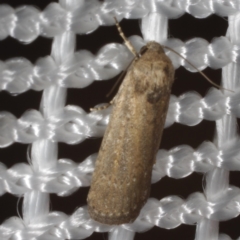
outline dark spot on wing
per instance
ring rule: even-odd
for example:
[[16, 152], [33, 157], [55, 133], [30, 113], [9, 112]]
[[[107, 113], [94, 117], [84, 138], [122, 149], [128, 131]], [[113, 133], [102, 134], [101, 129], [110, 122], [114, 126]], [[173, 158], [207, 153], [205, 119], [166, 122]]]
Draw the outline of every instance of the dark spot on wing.
[[168, 76], [170, 74], [170, 70], [167, 64], [163, 69], [164, 73]]
[[163, 92], [161, 88], [159, 87], [155, 87], [154, 90], [147, 95], [147, 101], [152, 104], [153, 104], [159, 101], [163, 95]]
[[143, 93], [147, 90], [149, 86], [149, 82], [147, 81], [145, 81], [138, 79], [138, 81], [136, 81], [135, 85], [135, 89], [136, 93], [140, 93], [141, 94]]

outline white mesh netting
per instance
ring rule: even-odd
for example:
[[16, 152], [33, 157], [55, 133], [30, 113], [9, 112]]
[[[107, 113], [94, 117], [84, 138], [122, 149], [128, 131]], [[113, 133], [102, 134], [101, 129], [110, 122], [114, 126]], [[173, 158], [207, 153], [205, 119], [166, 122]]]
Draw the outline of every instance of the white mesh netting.
[[[16, 39], [19, 45], [23, 43], [33, 44], [41, 35], [52, 40], [51, 54], [40, 57], [34, 64], [26, 57], [19, 57], [15, 54], [13, 58], [0, 61], [0, 89], [12, 94], [7, 99], [20, 97], [31, 90], [43, 92], [39, 109], [31, 109], [20, 113], [18, 118], [15, 112], [0, 111], [0, 147], [4, 150], [18, 143], [31, 144], [29, 151], [29, 160], [20, 158], [9, 167], [6, 159], [0, 159], [0, 203], [2, 211], [13, 213], [3, 219], [0, 228], [0, 240], [12, 239], [16, 240], [25, 239], [51, 240], [68, 239], [93, 239], [93, 232], [110, 232], [109, 239], [133, 240], [135, 232], [150, 231], [155, 226], [154, 236], [138, 234], [134, 239], [157, 239], [162, 238], [166, 239], [229, 240], [234, 237], [221, 230], [218, 223], [238, 217], [240, 210], [240, 188], [229, 184], [229, 171], [240, 171], [239, 139], [237, 129], [237, 119], [240, 115], [240, 95], [238, 79], [239, 72], [240, 1], [200, 0], [195, 1], [179, 0], [170, 1], [150, 0], [61, 0], [50, 3], [42, 10], [29, 5], [15, 8], [5, 4], [0, 4], [0, 50], [2, 43]], [[77, 34], [94, 34], [102, 26], [114, 26], [113, 15], [120, 19], [141, 19], [141, 30], [143, 37], [133, 36], [129, 38], [138, 51], [148, 40], [154, 40], [170, 47], [184, 56], [201, 70], [207, 68], [222, 69], [222, 86], [235, 92], [223, 91], [212, 88], [203, 97], [194, 91], [171, 97], [165, 128], [177, 123], [182, 127], [199, 125], [205, 120], [216, 122], [215, 138], [213, 142], [203, 141], [196, 149], [194, 145], [180, 145], [168, 150], [159, 149], [153, 172], [152, 182], [156, 183], [166, 176], [170, 179], [178, 179], [173, 185], [198, 171], [198, 177], [205, 180], [203, 189], [200, 182], [184, 182], [180, 189], [167, 192], [150, 198], [134, 223], [121, 226], [105, 226], [90, 220], [87, 210], [85, 193], [75, 194], [83, 187], [89, 187], [96, 157], [94, 150], [82, 162], [77, 163], [78, 159], [58, 158], [59, 142], [81, 147], [88, 138], [95, 137], [102, 137], [108, 122], [111, 107], [105, 110], [89, 113], [79, 106], [71, 104], [66, 105], [68, 88], [85, 88], [97, 80], [107, 80], [116, 76], [127, 67], [133, 57], [124, 44], [110, 43], [102, 45], [95, 55], [89, 50], [75, 50]], [[168, 38], [168, 19], [177, 19], [186, 13], [199, 20], [215, 14], [221, 17], [228, 17], [228, 28], [227, 35], [214, 38], [210, 43], [205, 39], [198, 37], [185, 41], [175, 38]], [[1, 201], [7, 193], [24, 199], [19, 205], [22, 218], [12, 211], [17, 211], [17, 197], [13, 205], [14, 210], [10, 210], [8, 203]], [[191, 72], [196, 72], [185, 61], [171, 52], [167, 52], [177, 70], [180, 66]], [[62, 205], [72, 205], [71, 212], [65, 213], [61, 211], [61, 207], [54, 208], [54, 199], [51, 199], [53, 209], [50, 209], [50, 194], [54, 194]], [[174, 235], [169, 235], [161, 229], [181, 229]], [[157, 191], [175, 187], [168, 185], [160, 185], [164, 188], [157, 187]], [[30, 108], [32, 99], [27, 98], [25, 110]], [[1, 102], [1, 110], [6, 110], [7, 100]], [[190, 192], [185, 197], [183, 188], [190, 188]], [[198, 190], [191, 192], [191, 184], [196, 185]], [[95, 97], [93, 92], [85, 101]], [[192, 141], [199, 136], [192, 134]], [[101, 235], [95, 235], [96, 239], [102, 239]], [[183, 31], [187, 31], [186, 26], [182, 26]], [[70, 196], [75, 196], [73, 204]], [[194, 234], [183, 235], [189, 231]], [[202, 129], [203, 133], [210, 130]], [[64, 203], [59, 199], [66, 199]]]

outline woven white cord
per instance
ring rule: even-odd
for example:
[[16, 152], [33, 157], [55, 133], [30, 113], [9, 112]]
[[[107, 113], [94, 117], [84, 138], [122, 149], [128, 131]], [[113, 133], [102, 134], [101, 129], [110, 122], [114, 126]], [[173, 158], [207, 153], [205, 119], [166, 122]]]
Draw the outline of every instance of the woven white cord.
[[[1, 112], [0, 115], [1, 123], [0, 130], [4, 138], [0, 139], [0, 146], [3, 147], [9, 146], [15, 142], [28, 143], [32, 143], [39, 139], [46, 138], [53, 141], [64, 142], [70, 144], [75, 144], [84, 141], [86, 138], [103, 136], [104, 131], [108, 121], [111, 110], [111, 108], [98, 112], [87, 113], [81, 108], [73, 105], [69, 105], [50, 114], [52, 115], [47, 119], [43, 117], [42, 113], [36, 110], [30, 110], [25, 113], [18, 119], [15, 116], [8, 112]], [[211, 89], [203, 99], [197, 92], [188, 92], [178, 97], [171, 95], [169, 107], [165, 127], [169, 127], [175, 122], [190, 126], [198, 125], [203, 120], [215, 121], [221, 118], [227, 113], [231, 112], [236, 117], [240, 117], [240, 107], [237, 100], [240, 98], [240, 91], [236, 89], [235, 93], [231, 96], [224, 96], [218, 89]]]
[[71, 4], [66, 5], [63, 1], [51, 3], [46, 7], [42, 13], [36, 8], [32, 6], [22, 6], [16, 9], [16, 10], [5, 4], [0, 5], [0, 21], [1, 25], [0, 30], [0, 40], [10, 36], [24, 42], [30, 42], [35, 40], [38, 36], [42, 35], [48, 37], [53, 37], [70, 30], [76, 33], [82, 34], [94, 31], [101, 25], [114, 25], [113, 16], [118, 16], [124, 18], [132, 18], [139, 19], [145, 17], [148, 13], [155, 12], [159, 13], [167, 18], [174, 19], [179, 17], [186, 13], [190, 14], [197, 18], [206, 18], [212, 14], [216, 14], [222, 16], [229, 16], [238, 13], [240, 7], [238, 0], [219, 1], [217, 0], [213, 1], [203, 0], [192, 3], [191, 1], [174, 1], [142, 0], [134, 1], [126, 0], [118, 1], [106, 0], [103, 2], [96, 0], [80, 1], [70, 1]]
[[[54, 84], [67, 88], [83, 88], [88, 86], [95, 80], [111, 79], [118, 74], [128, 66], [132, 56], [128, 49], [122, 44], [111, 43], [104, 46], [99, 50], [96, 56], [86, 50], [81, 50], [76, 52], [63, 60], [58, 64], [52, 56], [47, 56], [39, 59], [34, 65], [24, 58], [18, 58], [10, 59], [4, 62], [0, 61], [0, 89], [13, 93], [22, 93], [31, 89], [39, 91], [45, 89]], [[202, 70], [208, 67], [218, 69], [223, 67], [234, 61], [238, 56], [238, 49], [235, 49], [233, 44], [226, 38], [222, 37], [214, 38], [210, 44], [205, 39], [199, 38], [193, 38], [184, 43], [179, 39], [172, 38], [167, 40], [161, 33], [160, 35], [164, 43], [178, 52], [186, 56], [188, 60], [195, 64], [195, 66]], [[167, 52], [175, 68], [182, 66], [194, 72], [197, 71], [191, 67], [174, 53]], [[145, 42], [140, 36], [131, 36], [130, 40], [138, 51], [148, 40], [145, 36]], [[151, 35], [147, 33], [149, 39]], [[160, 28], [160, 26], [155, 27]]]
[[[240, 117], [240, 94], [238, 80], [239, 72], [239, 6], [238, 1], [212, 1], [204, 0], [195, 2], [187, 1], [129, 0], [118, 1], [106, 0], [102, 2], [97, 0], [60, 0], [59, 3], [51, 3], [42, 12], [31, 6], [26, 6], [15, 9], [7, 5], [0, 5], [0, 40], [10, 36], [20, 41], [30, 43], [40, 36], [54, 37], [51, 55], [40, 59], [34, 65], [26, 59], [18, 58], [0, 62], [0, 89], [13, 93], [23, 93], [30, 89], [43, 90], [40, 111], [32, 110], [26, 112], [18, 119], [10, 112], [0, 112], [0, 147], [6, 147], [16, 142], [32, 144], [31, 155], [31, 166], [21, 162], [8, 169], [4, 164], [0, 164], [0, 194], [9, 193], [24, 196], [23, 209], [23, 219], [12, 217], [3, 222], [0, 227], [0, 239], [52, 240], [63, 239], [85, 239], [95, 231], [101, 232], [109, 231], [111, 240], [129, 240], [134, 238], [134, 232], [145, 231], [155, 226], [171, 230], [182, 224], [197, 224], [196, 240], [231, 240], [229, 236], [218, 233], [218, 222], [231, 219], [239, 215], [240, 189], [228, 184], [229, 171], [240, 170], [239, 140], [236, 131], [236, 117]], [[171, 126], [175, 122], [191, 126], [198, 124], [204, 119], [218, 122], [215, 143], [203, 142], [196, 150], [186, 145], [181, 145], [169, 150], [159, 150], [153, 171], [152, 182], [158, 182], [162, 177], [183, 178], [194, 172], [207, 173], [205, 194], [197, 192], [191, 194], [185, 199], [172, 195], [159, 200], [150, 198], [134, 223], [117, 227], [98, 224], [89, 218], [86, 206], [80, 207], [70, 216], [60, 212], [49, 212], [49, 194], [54, 193], [60, 196], [66, 196], [83, 186], [89, 186], [97, 154], [91, 155], [79, 164], [69, 159], [57, 159], [57, 142], [72, 144], [79, 143], [90, 137], [102, 136], [108, 121], [111, 108], [100, 112], [86, 113], [80, 106], [65, 105], [67, 87], [84, 88], [96, 80], [110, 79], [126, 68], [131, 59], [131, 54], [123, 44], [108, 44], [101, 48], [95, 56], [88, 51], [83, 50], [75, 52], [75, 34], [84, 34], [95, 30], [102, 25], [114, 25], [113, 15], [122, 18], [135, 18], [142, 19], [142, 28], [143, 38], [136, 36], [129, 38], [138, 51], [148, 40], [154, 40], [169, 46], [184, 55], [201, 70], [208, 66], [216, 69], [223, 67], [223, 87], [233, 89], [234, 93], [222, 92], [212, 88], [204, 98], [194, 92], [186, 93], [178, 97], [172, 94], [165, 127]], [[204, 18], [214, 13], [223, 16], [229, 16], [229, 27], [227, 37], [216, 38], [209, 44], [205, 39], [195, 38], [183, 43], [180, 39], [167, 39], [167, 29], [168, 19], [180, 17], [186, 12], [198, 18]], [[187, 70], [194, 71], [185, 61], [167, 51], [175, 67], [184, 66]]]

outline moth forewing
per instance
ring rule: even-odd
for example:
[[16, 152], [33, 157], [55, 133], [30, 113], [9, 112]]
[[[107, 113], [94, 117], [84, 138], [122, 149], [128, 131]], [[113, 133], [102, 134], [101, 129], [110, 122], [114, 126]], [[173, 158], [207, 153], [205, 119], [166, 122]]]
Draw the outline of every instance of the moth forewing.
[[174, 69], [170, 60], [165, 54], [160, 44], [153, 42], [149, 42], [145, 47], [146, 49], [142, 55], [133, 61], [114, 100], [112, 113], [102, 143], [97, 160], [88, 197], [88, 210], [92, 219], [105, 224], [117, 224], [129, 223], [135, 220], [148, 198], [150, 189], [152, 169], [160, 143], [167, 112], [172, 85], [174, 78]]

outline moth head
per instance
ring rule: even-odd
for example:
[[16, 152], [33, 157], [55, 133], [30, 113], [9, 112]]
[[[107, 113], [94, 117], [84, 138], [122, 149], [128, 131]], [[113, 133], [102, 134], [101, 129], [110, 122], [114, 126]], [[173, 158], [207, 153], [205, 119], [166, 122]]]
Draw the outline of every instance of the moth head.
[[156, 51], [159, 52], [164, 53], [164, 51], [161, 45], [158, 43], [154, 41], [152, 41], [148, 42], [145, 46], [142, 47], [140, 51], [140, 55], [142, 55], [148, 50]]

